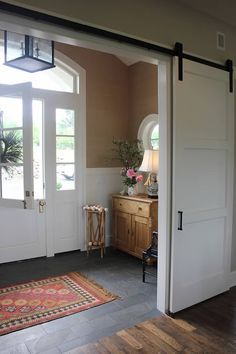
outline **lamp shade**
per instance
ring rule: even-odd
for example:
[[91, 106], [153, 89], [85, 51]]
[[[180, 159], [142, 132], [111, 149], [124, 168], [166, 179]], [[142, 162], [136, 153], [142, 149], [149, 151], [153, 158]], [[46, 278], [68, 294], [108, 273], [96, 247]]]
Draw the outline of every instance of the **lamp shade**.
[[159, 150], [146, 150], [145, 149], [142, 163], [139, 169], [139, 171], [148, 172], [153, 172], [157, 173], [159, 169]]

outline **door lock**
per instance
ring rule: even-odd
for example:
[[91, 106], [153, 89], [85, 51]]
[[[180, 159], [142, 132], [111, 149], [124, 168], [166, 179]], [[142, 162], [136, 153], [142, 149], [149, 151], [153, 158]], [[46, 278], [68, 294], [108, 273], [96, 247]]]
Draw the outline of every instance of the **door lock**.
[[44, 206], [46, 205], [46, 201], [44, 200], [39, 200], [39, 213], [43, 213], [44, 211]]

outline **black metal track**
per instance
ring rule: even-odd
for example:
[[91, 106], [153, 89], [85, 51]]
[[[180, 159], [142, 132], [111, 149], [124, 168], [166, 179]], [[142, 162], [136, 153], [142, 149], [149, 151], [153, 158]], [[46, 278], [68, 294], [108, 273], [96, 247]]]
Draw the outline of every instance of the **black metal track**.
[[228, 59], [225, 64], [220, 64], [204, 59], [191, 55], [187, 54], [183, 52], [183, 45], [180, 43], [176, 43], [175, 48], [171, 49], [164, 47], [151, 43], [130, 37], [95, 27], [79, 23], [65, 19], [55, 16], [49, 15], [38, 11], [27, 9], [23, 7], [14, 5], [0, 1], [0, 10], [6, 13], [18, 15], [35, 20], [40, 22], [52, 24], [58, 26], [72, 30], [111, 40], [127, 44], [161, 53], [172, 56], [178, 56], [179, 60], [179, 79], [183, 81], [183, 58], [206, 65], [222, 70], [229, 72], [229, 77], [230, 81], [229, 85], [230, 89], [230, 92], [233, 92], [233, 65], [232, 60]]
[[183, 58], [192, 61], [196, 62], [209, 66], [222, 70], [227, 71], [229, 71], [227, 66], [225, 63], [225, 65], [213, 62], [206, 59], [200, 58], [189, 54], [183, 53]]

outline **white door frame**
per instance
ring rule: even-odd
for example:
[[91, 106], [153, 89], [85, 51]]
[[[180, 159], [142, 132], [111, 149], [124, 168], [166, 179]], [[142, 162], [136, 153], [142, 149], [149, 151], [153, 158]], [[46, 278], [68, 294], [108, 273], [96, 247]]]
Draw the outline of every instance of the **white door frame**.
[[161, 312], [166, 313], [169, 311], [169, 291], [170, 269], [170, 256], [171, 228], [172, 192], [171, 188], [172, 180], [171, 168], [172, 162], [171, 157], [172, 159], [172, 141], [171, 98], [171, 58], [165, 58], [165, 61], [159, 61], [158, 66], [158, 96], [159, 118], [159, 132], [160, 138], [159, 147], [160, 151], [159, 174], [159, 191], [158, 214], [158, 233], [159, 237], [158, 242], [158, 258], [157, 303], [157, 307]]
[[[48, 24], [42, 24], [33, 20], [25, 19], [12, 15], [0, 14], [0, 28], [3, 29], [36, 36], [64, 43], [96, 50], [116, 55], [127, 55], [148, 62], [158, 65], [159, 102], [160, 128], [160, 133], [161, 137], [160, 142], [160, 185], [159, 196], [160, 202], [158, 215], [159, 235], [159, 249], [160, 255], [158, 263], [159, 271], [157, 280], [158, 284], [157, 308], [162, 312], [167, 312], [169, 307], [169, 274], [170, 252], [170, 234], [171, 212], [171, 117], [171, 58], [165, 55], [114, 41], [100, 38], [90, 35], [85, 34]], [[84, 168], [84, 177], [86, 171]]]

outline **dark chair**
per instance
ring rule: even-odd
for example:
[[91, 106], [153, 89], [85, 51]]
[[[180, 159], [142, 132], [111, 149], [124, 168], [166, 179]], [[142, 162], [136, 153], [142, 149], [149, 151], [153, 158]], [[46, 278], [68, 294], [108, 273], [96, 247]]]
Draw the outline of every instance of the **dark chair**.
[[146, 274], [157, 277], [157, 274], [154, 270], [150, 271], [146, 269], [147, 265], [149, 270], [150, 267], [154, 268], [152, 263], [156, 264], [156, 261], [158, 257], [158, 233], [157, 231], [153, 231], [152, 237], [151, 244], [147, 250], [143, 251], [142, 259], [143, 273], [143, 282], [145, 282], [145, 278]]

